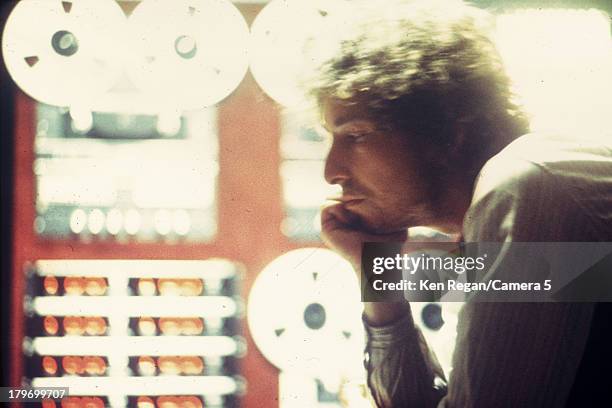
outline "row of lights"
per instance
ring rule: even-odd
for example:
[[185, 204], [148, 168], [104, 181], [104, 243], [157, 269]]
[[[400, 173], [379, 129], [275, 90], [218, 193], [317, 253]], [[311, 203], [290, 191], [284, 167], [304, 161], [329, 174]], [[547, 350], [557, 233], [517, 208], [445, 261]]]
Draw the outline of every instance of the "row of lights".
[[202, 408], [203, 406], [202, 401], [198, 397], [192, 396], [162, 396], [154, 398], [145, 396], [137, 397], [137, 403], [136, 401], [137, 408]]
[[[157, 397], [139, 396], [136, 400], [136, 408], [202, 408], [203, 404], [200, 398], [193, 396], [161, 396]], [[96, 397], [68, 397], [57, 403], [52, 400], [44, 400], [42, 403], [42, 408], [104, 408], [105, 404], [102, 398]]]
[[138, 359], [138, 369], [140, 374], [144, 376], [151, 376], [159, 374], [166, 375], [202, 375], [204, 371], [204, 362], [202, 358], [198, 356], [161, 356], [157, 358], [149, 356], [140, 356]]
[[[94, 118], [92, 110], [86, 108], [82, 106], [74, 105], [69, 108], [70, 126], [72, 131], [79, 134], [85, 134], [93, 128], [94, 124]], [[170, 137], [175, 136], [180, 132], [182, 124], [181, 119], [181, 113], [178, 111], [171, 111], [159, 113], [156, 119], [156, 131], [162, 136]]]
[[202, 279], [174, 278], [160, 278], [156, 279], [152, 278], [141, 278], [137, 280], [138, 293], [142, 296], [153, 296], [157, 294], [162, 295], [194, 296], [198, 296], [202, 294], [204, 289], [204, 283]]
[[[145, 296], [153, 296], [158, 294], [164, 296], [199, 296], [203, 294], [204, 290], [204, 280], [197, 278], [139, 278], [136, 282], [136, 286], [138, 291], [138, 295]], [[106, 294], [108, 287], [108, 283], [105, 277], [92, 277], [74, 276], [58, 277], [51, 275], [46, 275], [42, 281], [45, 294], [50, 295], [58, 295], [63, 288], [63, 294], [70, 295], [78, 295], [101, 296]], [[214, 284], [212, 289], [217, 289]]]
[[[73, 316], [59, 317], [48, 315], [43, 320], [43, 326], [46, 334], [52, 336], [56, 336], [60, 334], [60, 329], [63, 329], [63, 334], [71, 336], [81, 336], [85, 335], [94, 336], [101, 336], [106, 334], [108, 325], [105, 319], [99, 316]], [[179, 335], [194, 336], [203, 334], [205, 326], [203, 320], [199, 318], [182, 318], [162, 317], [157, 320], [151, 317], [140, 317], [137, 322], [138, 334], [144, 336], [154, 336], [158, 334], [158, 330], [163, 335], [175, 336]]]
[[[103, 357], [97, 356], [63, 356], [61, 359], [61, 365], [64, 375], [85, 375], [96, 376], [105, 375], [107, 368], [107, 364]], [[42, 360], [42, 367], [45, 374], [52, 376], [57, 376], [59, 373], [58, 359], [51, 356], [44, 356]]]
[[[101, 296], [106, 294], [108, 287], [108, 283], [106, 278], [100, 277], [67, 276], [63, 278], [59, 278], [52, 275], [47, 275], [43, 280], [43, 287], [46, 295], [56, 295], [61, 294], [61, 289], [63, 289], [63, 294], [68, 295], [78, 295]], [[60, 279], [63, 280], [63, 285], [60, 284]]]
[[170, 318], [160, 317], [157, 321], [153, 318], [149, 317], [140, 317], [138, 320], [138, 331], [141, 336], [154, 336], [158, 334], [158, 329], [161, 334], [173, 336], [179, 335], [194, 336], [201, 335], [204, 331], [204, 322], [199, 318]]
[[42, 404], [42, 408], [104, 408], [105, 404], [101, 398], [97, 397], [67, 397], [60, 402], [62, 403], [57, 403], [52, 400], [43, 400]]
[[[43, 323], [46, 334], [53, 336], [58, 335], [62, 326], [65, 335], [81, 336], [85, 335], [98, 336], [105, 335], [107, 330], [107, 322], [103, 317], [95, 316], [67, 316], [62, 318], [49, 315], [44, 318]], [[62, 321], [61, 327], [60, 325], [60, 321]]]
[[[139, 211], [135, 209], [129, 209], [124, 212], [116, 208], [112, 209], [105, 214], [101, 209], [93, 209], [88, 212], [81, 208], [74, 209], [70, 216], [69, 226], [72, 233], [77, 234], [88, 232], [93, 235], [99, 235], [105, 230], [112, 235], [117, 235], [123, 230], [129, 235], [135, 235], [140, 231], [142, 222], [142, 217]], [[160, 235], [165, 236], [174, 233], [180, 236], [186, 236], [189, 232], [191, 228], [191, 220], [187, 211], [180, 209], [172, 211], [162, 209], [155, 212], [154, 219], [154, 229]]]

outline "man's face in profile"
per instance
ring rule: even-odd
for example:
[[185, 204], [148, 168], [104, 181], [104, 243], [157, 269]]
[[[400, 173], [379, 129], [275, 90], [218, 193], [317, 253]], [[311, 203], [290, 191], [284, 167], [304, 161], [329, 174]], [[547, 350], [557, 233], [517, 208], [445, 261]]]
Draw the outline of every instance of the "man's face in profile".
[[321, 106], [324, 126], [332, 137], [332, 145], [326, 161], [325, 178], [328, 183], [341, 185], [343, 193], [338, 199], [347, 211], [355, 215], [359, 221], [352, 227], [375, 233], [387, 233], [419, 225], [427, 225], [432, 221], [430, 199], [423, 172], [414, 152], [410, 148], [409, 137], [401, 132], [382, 127], [363, 107], [336, 99], [327, 99]]

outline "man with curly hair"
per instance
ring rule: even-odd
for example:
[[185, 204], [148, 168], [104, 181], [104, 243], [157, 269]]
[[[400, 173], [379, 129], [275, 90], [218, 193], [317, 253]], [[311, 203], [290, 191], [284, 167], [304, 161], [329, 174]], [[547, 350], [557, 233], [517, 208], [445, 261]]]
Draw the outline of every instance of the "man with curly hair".
[[[325, 243], [360, 269], [362, 242], [404, 242], [410, 247], [406, 229], [415, 226], [429, 226], [461, 237], [467, 242], [525, 242], [612, 241], [612, 150], [597, 143], [550, 135], [528, 134], [528, 122], [514, 98], [500, 58], [489, 35], [489, 16], [483, 11], [456, 1], [414, 1], [379, 7], [349, 30], [336, 54], [320, 66], [308, 85], [321, 113], [323, 125], [333, 137], [326, 163], [325, 179], [342, 187], [342, 197], [322, 211], [322, 237]], [[608, 345], [610, 326], [601, 303], [466, 303], [459, 317], [452, 373], [447, 380], [412, 319], [409, 302], [365, 302], [363, 317], [367, 335], [366, 365], [370, 390], [378, 407], [550, 407], [573, 406], [607, 392], [604, 379], [595, 373], [612, 361]], [[497, 264], [506, 262], [501, 254]]]

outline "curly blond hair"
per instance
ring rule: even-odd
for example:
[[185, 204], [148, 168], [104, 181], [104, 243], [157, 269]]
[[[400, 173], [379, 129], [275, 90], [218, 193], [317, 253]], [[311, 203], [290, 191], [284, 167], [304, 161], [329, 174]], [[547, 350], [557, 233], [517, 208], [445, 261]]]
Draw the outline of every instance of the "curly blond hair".
[[528, 131], [528, 122], [515, 98], [501, 59], [491, 38], [492, 18], [484, 11], [456, 0], [403, 1], [371, 2], [374, 7], [362, 15], [340, 42], [335, 55], [318, 66], [308, 81], [307, 92], [319, 104], [328, 97], [354, 102], [365, 106], [380, 123], [406, 130], [416, 136], [415, 143], [438, 153], [453, 143], [458, 124], [464, 131], [466, 155], [481, 153], [489, 157], [515, 138]]

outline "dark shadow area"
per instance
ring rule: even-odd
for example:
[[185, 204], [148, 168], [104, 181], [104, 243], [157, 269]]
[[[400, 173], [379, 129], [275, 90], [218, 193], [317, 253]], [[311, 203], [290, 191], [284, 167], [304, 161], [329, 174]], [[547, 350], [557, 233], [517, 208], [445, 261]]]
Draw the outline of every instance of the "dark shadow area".
[[[5, 66], [3, 58], [0, 54], [0, 252], [0, 363], [1, 367], [0, 378], [0, 386], [9, 386], [10, 364], [14, 356], [10, 356], [10, 337], [11, 297], [11, 291], [12, 281], [11, 277], [12, 257], [12, 219], [14, 156], [14, 129], [15, 99], [14, 95], [15, 89]], [[1, 1], [0, 6], [0, 32], [3, 32], [6, 20], [16, 1]]]

